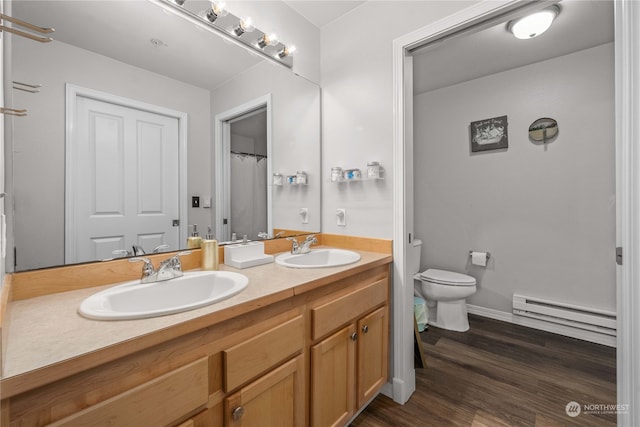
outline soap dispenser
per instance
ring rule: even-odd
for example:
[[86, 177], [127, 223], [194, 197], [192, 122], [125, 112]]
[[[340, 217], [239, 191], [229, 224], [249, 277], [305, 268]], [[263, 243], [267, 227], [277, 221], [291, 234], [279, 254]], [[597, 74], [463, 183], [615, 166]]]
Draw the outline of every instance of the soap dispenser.
[[203, 270], [218, 270], [219, 264], [219, 257], [218, 242], [213, 237], [211, 232], [211, 228], [209, 225], [208, 231], [205, 238], [202, 242], [202, 251], [201, 266]]
[[197, 224], [195, 224], [191, 227], [193, 227], [193, 231], [190, 237], [187, 238], [187, 248], [191, 249], [200, 248], [202, 243], [202, 239], [199, 235], [197, 231]]

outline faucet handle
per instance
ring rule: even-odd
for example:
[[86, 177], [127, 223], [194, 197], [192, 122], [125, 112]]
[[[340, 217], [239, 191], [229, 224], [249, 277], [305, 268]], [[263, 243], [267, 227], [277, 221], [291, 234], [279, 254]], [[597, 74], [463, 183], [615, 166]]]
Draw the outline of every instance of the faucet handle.
[[305, 239], [305, 242], [314, 240], [315, 239], [317, 243], [316, 235], [310, 234], [311, 235], [307, 235]]
[[162, 244], [154, 248], [152, 252], [155, 253], [159, 253], [161, 250], [168, 249], [170, 246], [166, 244]]
[[115, 255], [124, 257], [131, 256], [131, 252], [125, 249], [117, 249], [112, 251], [112, 255]]
[[177, 253], [173, 256], [169, 258], [164, 260], [161, 262], [161, 266], [163, 266], [170, 265], [174, 267], [181, 268], [181, 262], [179, 258], [186, 255], [190, 255], [193, 251], [182, 251]]
[[152, 263], [149, 258], [143, 257], [131, 257], [133, 258], [129, 258], [129, 262], [143, 262], [145, 263], [145, 267], [148, 265], [152, 265]]
[[155, 273], [155, 271], [154, 267], [152, 263], [148, 258], [140, 257], [134, 257], [129, 259], [129, 262], [144, 262], [142, 278], [144, 278], [143, 279]]

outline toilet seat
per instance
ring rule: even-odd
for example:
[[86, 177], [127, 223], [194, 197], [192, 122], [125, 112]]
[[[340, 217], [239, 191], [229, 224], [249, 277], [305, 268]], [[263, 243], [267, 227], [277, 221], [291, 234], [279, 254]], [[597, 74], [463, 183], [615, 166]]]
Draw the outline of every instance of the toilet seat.
[[472, 286], [476, 285], [476, 278], [467, 275], [438, 269], [429, 269], [419, 274], [419, 279], [428, 281], [432, 283], [451, 286]]

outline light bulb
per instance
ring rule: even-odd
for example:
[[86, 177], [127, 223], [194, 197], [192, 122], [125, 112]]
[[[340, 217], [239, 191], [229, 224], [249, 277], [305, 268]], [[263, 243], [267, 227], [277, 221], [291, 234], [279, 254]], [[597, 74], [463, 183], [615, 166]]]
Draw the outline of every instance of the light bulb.
[[287, 47], [285, 46], [282, 50], [277, 53], [277, 57], [281, 59], [287, 56], [289, 56], [293, 54], [296, 50], [296, 47], [294, 46]]
[[543, 33], [548, 30], [552, 23], [559, 13], [559, 9], [557, 6], [551, 8], [545, 9], [519, 19], [509, 23], [509, 29], [517, 39], [528, 39], [533, 38]]
[[213, 23], [217, 18], [225, 16], [229, 13], [225, 8], [225, 3], [212, 2], [210, 9], [206, 11], [205, 15], [206, 19]]
[[252, 32], [255, 28], [253, 24], [252, 19], [249, 17], [247, 17], [247, 18], [240, 21], [240, 26], [243, 28], [244, 32]]
[[252, 32], [255, 28], [250, 17], [246, 17], [248, 18], [241, 19], [238, 25], [233, 30], [236, 36], [240, 37], [240, 36], [246, 32]]
[[257, 45], [260, 48], [264, 48], [267, 46], [273, 46], [278, 44], [279, 42], [277, 35], [273, 34], [267, 35], [265, 34], [258, 40]]

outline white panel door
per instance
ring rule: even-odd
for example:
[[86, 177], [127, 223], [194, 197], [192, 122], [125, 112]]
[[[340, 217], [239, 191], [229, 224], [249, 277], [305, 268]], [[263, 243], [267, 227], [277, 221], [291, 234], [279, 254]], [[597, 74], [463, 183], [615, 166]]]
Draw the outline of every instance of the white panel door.
[[72, 147], [74, 163], [67, 172], [77, 196], [73, 212], [69, 213], [75, 217], [71, 242], [66, 242], [66, 263], [112, 258], [112, 250], [121, 249], [131, 250], [133, 245], [140, 245], [149, 253], [158, 245], [167, 244], [171, 250], [179, 250], [179, 228], [173, 225], [173, 220], [179, 219], [179, 152], [178, 119], [145, 111], [83, 97], [78, 97], [76, 138]]

